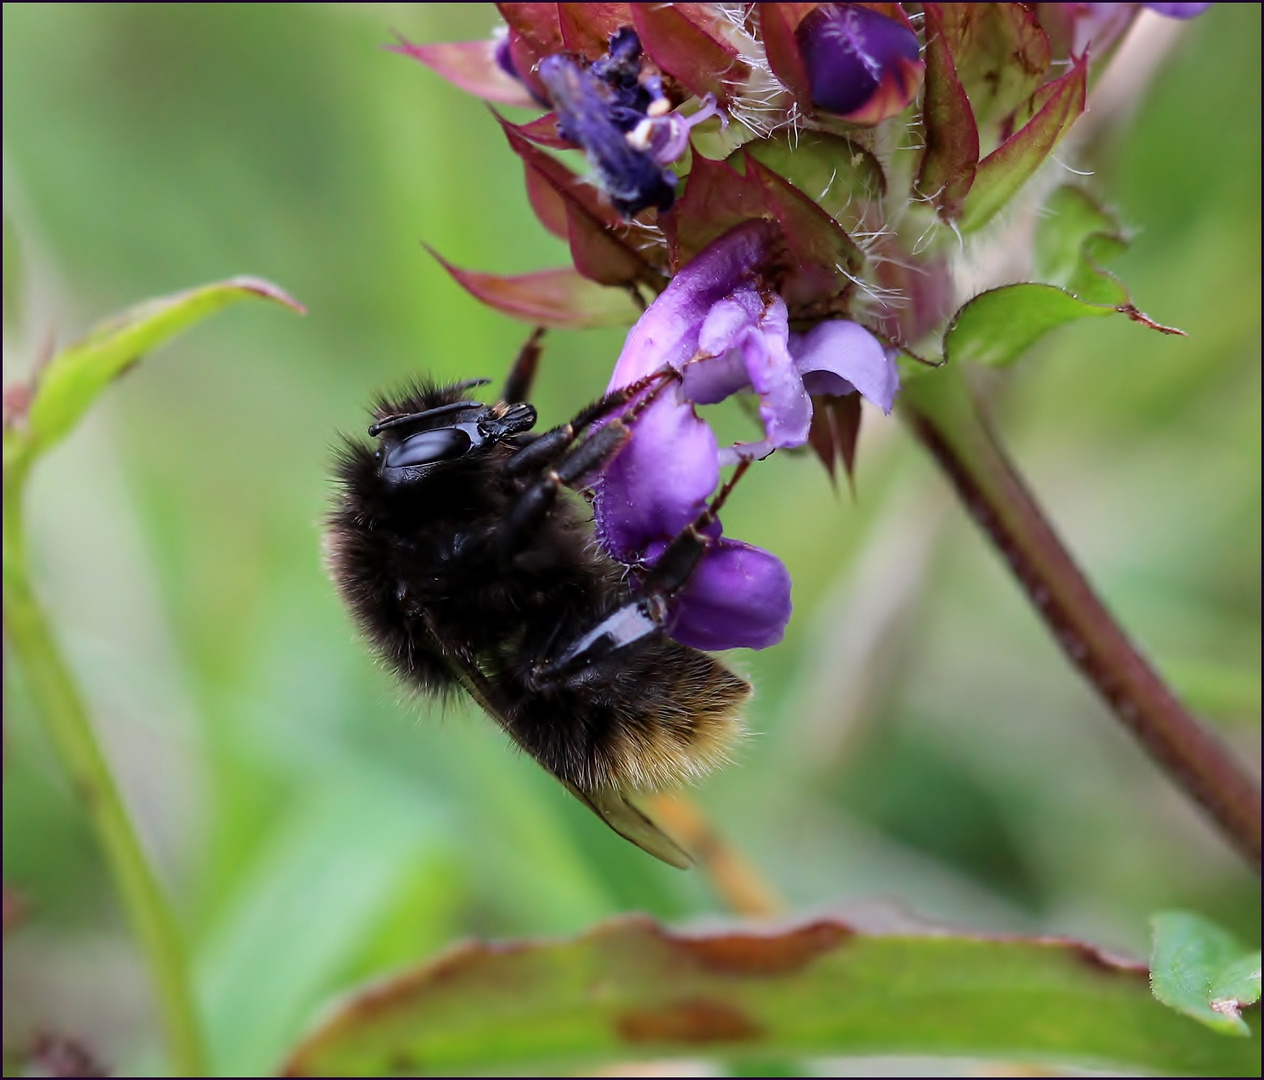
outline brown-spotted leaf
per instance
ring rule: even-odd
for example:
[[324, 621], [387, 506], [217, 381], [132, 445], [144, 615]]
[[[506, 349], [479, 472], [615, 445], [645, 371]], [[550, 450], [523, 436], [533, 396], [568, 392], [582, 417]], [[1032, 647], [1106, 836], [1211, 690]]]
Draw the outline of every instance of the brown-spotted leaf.
[[575, 328], [632, 324], [642, 311], [628, 291], [596, 284], [569, 267], [541, 271], [518, 275], [500, 275], [460, 269], [428, 248], [448, 273], [464, 288], [482, 302], [512, 318], [536, 325]]
[[660, 69], [677, 80], [694, 95], [702, 96], [711, 92], [722, 105], [728, 101], [734, 85], [749, 77], [749, 67], [738, 56], [737, 49], [724, 38], [722, 18], [712, 10], [711, 5], [684, 3], [669, 4], [639, 3], [631, 5], [635, 28], [646, 51]]
[[926, 28], [925, 61], [926, 65], [923, 114], [925, 145], [915, 189], [936, 206], [941, 216], [950, 220], [959, 216], [964, 201], [974, 182], [980, 151], [978, 131], [969, 99], [958, 77], [943, 24], [941, 4], [926, 4], [924, 9]]
[[972, 186], [962, 206], [960, 226], [964, 232], [981, 227], [1000, 209], [1045, 162], [1085, 107], [1087, 85], [1088, 61], [1086, 56], [1079, 59], [1067, 74], [1042, 88], [1039, 95], [1048, 98], [1031, 120], [979, 163]]
[[461, 89], [489, 101], [521, 107], [538, 107], [538, 103], [519, 80], [513, 78], [496, 63], [494, 56], [495, 43], [491, 40], [422, 44], [413, 44], [401, 38], [398, 45], [388, 46], [390, 50], [418, 60]]
[[367, 986], [343, 999], [302, 1039], [281, 1068], [287, 1076], [485, 1075], [578, 1073], [602, 1062], [681, 1055], [724, 1058], [747, 1053], [801, 1057], [875, 1054], [960, 1056], [1177, 1075], [1253, 1075], [1259, 1068], [1260, 1039], [1226, 1039], [1152, 1000], [1145, 966], [1120, 962], [1086, 945], [1051, 939], [997, 939], [945, 934], [866, 935], [837, 920], [822, 919], [773, 930], [744, 928], [705, 934], [674, 933], [645, 918], [632, 916], [604, 924], [575, 939], [459, 945], [428, 964]]

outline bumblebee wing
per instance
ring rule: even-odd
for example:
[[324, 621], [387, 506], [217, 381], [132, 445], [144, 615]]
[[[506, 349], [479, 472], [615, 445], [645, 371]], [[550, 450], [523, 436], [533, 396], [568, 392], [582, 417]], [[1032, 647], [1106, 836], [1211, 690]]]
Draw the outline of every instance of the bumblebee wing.
[[[691, 857], [620, 790], [612, 788], [586, 793], [553, 771], [548, 770], [583, 804], [616, 833], [649, 854], [676, 868], [685, 869], [693, 865]], [[497, 705], [495, 690], [473, 660], [444, 650], [442, 654], [449, 668], [470, 695], [496, 723], [518, 742]]]
[[693, 864], [692, 858], [669, 836], [622, 792], [616, 789], [605, 789], [588, 793], [559, 778], [575, 797], [590, 809], [615, 832], [647, 853], [676, 868], [687, 869]]

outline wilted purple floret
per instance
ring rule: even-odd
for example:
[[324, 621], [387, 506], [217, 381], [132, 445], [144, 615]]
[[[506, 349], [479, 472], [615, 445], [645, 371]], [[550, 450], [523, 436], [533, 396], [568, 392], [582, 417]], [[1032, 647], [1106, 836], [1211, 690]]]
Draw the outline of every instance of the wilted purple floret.
[[587, 66], [563, 53], [544, 58], [539, 65], [539, 77], [549, 92], [560, 135], [584, 148], [597, 180], [615, 207], [628, 218], [651, 206], [666, 212], [675, 199], [676, 175], [665, 167], [680, 157], [688, 146], [690, 128], [716, 113], [714, 98], [705, 99], [702, 108], [686, 119], [673, 111], [657, 76], [640, 76], [641, 44], [633, 29], [624, 27], [612, 34], [608, 54]]
[[612, 33], [608, 54], [587, 66], [562, 52], [540, 60], [540, 82], [544, 82], [557, 115], [557, 133], [583, 147], [598, 183], [617, 211], [630, 218], [650, 206], [669, 211], [676, 196], [676, 176], [667, 166], [681, 156], [689, 144], [689, 130], [715, 113], [715, 99], [708, 99], [694, 115], [685, 118], [672, 110], [658, 76], [641, 77], [641, 40], [630, 26]]
[[620, 213], [632, 216], [651, 205], [666, 211], [675, 199], [676, 177], [656, 162], [652, 155], [630, 143], [615, 111], [623, 112], [622, 106], [613, 106], [603, 83], [570, 57], [560, 54], [544, 58], [539, 64], [539, 76], [548, 91], [556, 114], [559, 134], [583, 147], [598, 182]]
[[898, 84], [908, 90], [895, 111], [908, 101], [918, 83], [907, 84], [906, 72], [920, 61], [917, 36], [902, 23], [856, 4], [822, 4], [807, 15], [799, 25], [796, 36], [809, 79], [812, 103], [820, 108], [844, 115], [858, 112], [878, 93]]
[[[609, 387], [620, 388], [668, 366], [682, 374], [636, 417], [631, 440], [604, 471], [596, 488], [595, 512], [599, 542], [618, 560], [629, 565], [652, 565], [669, 542], [700, 515], [719, 483], [720, 466], [806, 443], [811, 420], [811, 392], [842, 394], [856, 389], [889, 412], [898, 384], [894, 363], [878, 341], [858, 325], [841, 319], [820, 323], [805, 335], [790, 335], [784, 301], [761, 280], [760, 271], [769, 261], [777, 235], [767, 221], [752, 221], [730, 230], [683, 268], [630, 332]], [[716, 525], [712, 544], [672, 608], [671, 636], [697, 648], [764, 647], [780, 641], [791, 611], [789, 575], [779, 560], [766, 551], [722, 536]], [[717, 402], [740, 390], [757, 393], [765, 438], [720, 450], [709, 426], [697, 414], [694, 406]]]

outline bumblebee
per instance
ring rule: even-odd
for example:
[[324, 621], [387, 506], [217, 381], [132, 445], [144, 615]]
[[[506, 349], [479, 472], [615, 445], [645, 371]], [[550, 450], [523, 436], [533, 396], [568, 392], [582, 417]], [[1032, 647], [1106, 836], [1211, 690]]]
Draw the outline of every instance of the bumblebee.
[[374, 653], [409, 687], [429, 696], [464, 690], [528, 754], [623, 837], [672, 866], [687, 867], [691, 858], [632, 801], [635, 794], [680, 785], [721, 763], [740, 731], [739, 713], [752, 687], [714, 656], [676, 642], [666, 634], [672, 602], [711, 542], [707, 532], [732, 481], [637, 581], [596, 545], [583, 501], [565, 492], [586, 490], [633, 434], [638, 413], [676, 377], [668, 370], [606, 395], [568, 422], [536, 436], [536, 410], [524, 400], [538, 353], [534, 339], [520, 357], [499, 400], [488, 404], [469, 396], [487, 379], [444, 385], [420, 382], [376, 402], [368, 440], [344, 438], [335, 466], [338, 494], [326, 531], [327, 561], [333, 580]]

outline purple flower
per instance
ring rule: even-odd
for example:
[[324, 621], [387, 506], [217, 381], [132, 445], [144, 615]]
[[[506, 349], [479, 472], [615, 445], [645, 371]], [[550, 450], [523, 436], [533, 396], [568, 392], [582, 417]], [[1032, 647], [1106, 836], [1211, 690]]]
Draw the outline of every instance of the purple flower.
[[[889, 412], [899, 385], [893, 358], [864, 328], [842, 319], [821, 322], [806, 334], [790, 334], [785, 303], [762, 277], [777, 247], [776, 229], [758, 219], [736, 227], [710, 245], [681, 270], [630, 332], [609, 385], [613, 390], [668, 367], [682, 374], [636, 417], [631, 440], [604, 471], [594, 490], [597, 539], [612, 556], [629, 566], [652, 565], [670, 541], [700, 515], [718, 485], [720, 466], [806, 443], [811, 421], [811, 393], [841, 394], [857, 390]], [[764, 647], [780, 641], [790, 614], [790, 578], [783, 564], [769, 552], [723, 536], [717, 522], [707, 552], [672, 606], [671, 636], [697, 648]], [[695, 405], [717, 402], [740, 390], [757, 393], [765, 437], [721, 450], [709, 426], [696, 414]]]
[[688, 146], [690, 128], [716, 113], [714, 98], [705, 99], [700, 110], [686, 119], [673, 111], [657, 76], [640, 77], [641, 44], [634, 30], [624, 27], [611, 36], [608, 55], [587, 66], [566, 54], [554, 54], [541, 60], [538, 75], [550, 94], [560, 135], [584, 148], [597, 180], [617, 210], [629, 218], [652, 205], [665, 212], [675, 202], [676, 176], [666, 166], [680, 157]]
[[1213, 5], [1209, 3], [1143, 3], [1139, 5], [1093, 2], [1060, 5], [1069, 13], [1074, 31], [1072, 53], [1081, 53], [1091, 46], [1096, 54], [1103, 54], [1116, 45], [1126, 30], [1130, 27], [1140, 8], [1147, 8], [1162, 16], [1184, 19], [1189, 19], [1200, 15]]
[[841, 115], [852, 122], [873, 124], [899, 113], [914, 97], [920, 85], [924, 68], [915, 33], [902, 23], [858, 4], [822, 4], [809, 13], [797, 27], [796, 37], [808, 77], [812, 103], [819, 108]]
[[1212, 6], [1211, 3], [1144, 3], [1143, 6], [1152, 10], [1159, 14], [1171, 17], [1186, 19], [1195, 17], [1203, 13]]

